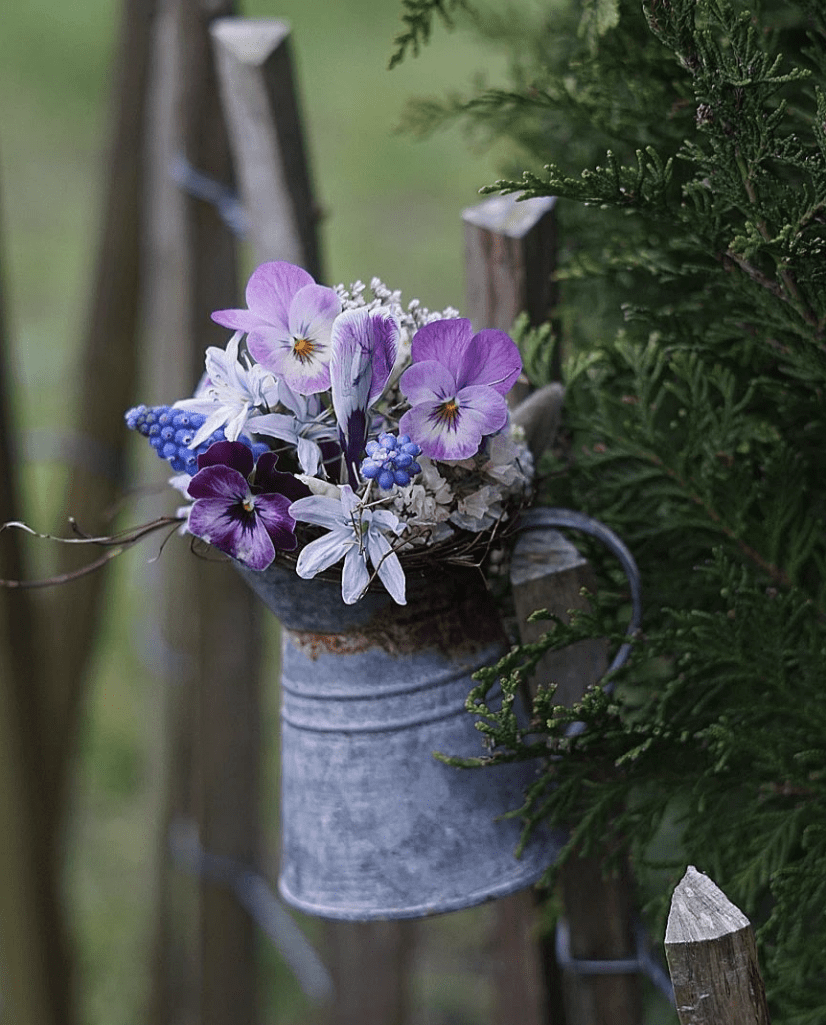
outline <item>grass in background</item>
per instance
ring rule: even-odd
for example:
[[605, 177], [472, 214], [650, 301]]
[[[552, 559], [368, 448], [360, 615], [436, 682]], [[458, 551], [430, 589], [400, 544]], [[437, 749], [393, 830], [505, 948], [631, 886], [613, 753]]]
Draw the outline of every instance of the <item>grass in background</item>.
[[[0, 247], [11, 337], [15, 413], [26, 458], [24, 517], [35, 525], [50, 527], [63, 504], [64, 457], [75, 378], [74, 354], [82, 331], [98, 221], [111, 55], [121, 5], [111, 0], [79, 0], [67, 5], [48, 0], [20, 0], [4, 9], [0, 48]], [[417, 143], [393, 131], [408, 96], [459, 89], [478, 71], [491, 72], [487, 57], [466, 37], [439, 32], [425, 54], [390, 73], [385, 70], [398, 22], [399, 0], [253, 0], [243, 14], [285, 17], [292, 23], [294, 53], [317, 191], [326, 216], [321, 228], [329, 283], [378, 276], [431, 307], [463, 306], [461, 209], [477, 200], [476, 189], [497, 175], [493, 158], [471, 154], [455, 134]], [[150, 643], [141, 629], [136, 581], [144, 554], [127, 556], [112, 579], [113, 609], [102, 634], [79, 744], [79, 769], [70, 825], [67, 880], [81, 971], [82, 1019], [86, 1025], [138, 1025], [144, 1013], [147, 875], [158, 796], [157, 687], [144, 649]], [[288, 993], [284, 1014], [301, 1020], [301, 1000]], [[422, 1022], [442, 1020], [437, 1009], [429, 1018], [422, 992]], [[457, 992], [451, 981], [437, 1002]], [[289, 981], [280, 969], [275, 985]]]

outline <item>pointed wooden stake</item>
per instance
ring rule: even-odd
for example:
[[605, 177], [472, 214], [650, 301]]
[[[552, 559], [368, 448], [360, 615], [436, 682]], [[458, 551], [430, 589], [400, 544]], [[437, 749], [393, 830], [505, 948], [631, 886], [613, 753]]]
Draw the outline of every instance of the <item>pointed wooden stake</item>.
[[690, 865], [674, 892], [665, 936], [665, 949], [681, 1025], [769, 1025], [770, 1020], [757, 958], [755, 939], [749, 921], [709, 877]]
[[249, 234], [258, 262], [277, 259], [299, 264], [319, 280], [322, 271], [317, 230], [317, 213], [292, 64], [289, 25], [276, 19], [221, 18], [215, 21], [210, 29], [218, 69], [220, 90], [240, 189], [246, 211]]

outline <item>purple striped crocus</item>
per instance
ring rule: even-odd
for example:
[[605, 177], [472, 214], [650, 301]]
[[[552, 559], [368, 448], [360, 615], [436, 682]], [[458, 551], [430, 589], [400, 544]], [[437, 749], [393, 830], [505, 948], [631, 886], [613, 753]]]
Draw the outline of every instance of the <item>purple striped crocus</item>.
[[372, 310], [359, 308], [343, 312], [333, 323], [331, 344], [332, 350], [330, 370], [332, 402], [338, 424], [340, 441], [351, 483], [358, 482], [356, 468], [363, 454], [368, 434], [368, 410], [383, 392], [391, 373], [396, 358], [400, 331], [399, 323], [395, 316], [386, 310]]
[[431, 322], [419, 329], [412, 341], [411, 350], [412, 364], [402, 375], [398, 384], [412, 406], [399, 421], [399, 430], [419, 445], [426, 456], [436, 460], [459, 460], [471, 457], [478, 452], [484, 437], [495, 433], [505, 426], [508, 414], [505, 397], [521, 371], [522, 362], [516, 345], [508, 335], [498, 330], [484, 330], [474, 334], [469, 319], [458, 318]]

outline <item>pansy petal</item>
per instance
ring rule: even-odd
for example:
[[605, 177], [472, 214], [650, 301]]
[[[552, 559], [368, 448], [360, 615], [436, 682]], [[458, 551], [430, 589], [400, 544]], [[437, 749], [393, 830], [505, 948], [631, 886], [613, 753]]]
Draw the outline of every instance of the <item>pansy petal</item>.
[[471, 321], [462, 317], [454, 319], [434, 321], [421, 327], [414, 336], [411, 345], [411, 356], [414, 363], [432, 360], [443, 364], [453, 373], [454, 379], [458, 379], [463, 355], [473, 336]]
[[503, 395], [509, 391], [521, 372], [522, 362], [517, 346], [507, 334], [501, 331], [491, 329], [478, 332], [471, 340], [464, 353], [457, 381], [460, 388], [470, 385], [486, 385]]
[[235, 558], [253, 570], [262, 571], [271, 564], [275, 556], [275, 547], [268, 532], [258, 518], [254, 516], [247, 520], [237, 521], [239, 526], [235, 541], [235, 551], [229, 553]]
[[189, 531], [215, 547], [255, 570], [262, 570], [269, 566], [275, 555], [275, 548], [266, 530], [254, 513], [235, 515], [224, 499], [207, 499], [196, 501], [189, 513], [188, 526]]
[[329, 348], [320, 349], [310, 358], [306, 360], [300, 360], [294, 355], [292, 345], [285, 355], [280, 357], [280, 368], [278, 372], [288, 384], [292, 388], [304, 395], [311, 395], [326, 391], [330, 388]]
[[233, 468], [246, 479], [253, 470], [254, 460], [251, 450], [241, 442], [219, 441], [210, 446], [208, 450], [198, 457], [199, 470], [206, 467], [220, 465]]
[[289, 333], [294, 338], [307, 338], [326, 347], [329, 343], [332, 326], [336, 318], [341, 312], [341, 300], [333, 289], [315, 284], [308, 284], [294, 295], [289, 306], [288, 319]]
[[348, 533], [342, 530], [337, 530], [311, 542], [301, 550], [296, 565], [296, 572], [298, 576], [306, 579], [313, 578], [316, 574], [329, 568], [341, 560], [355, 543], [352, 533]]
[[345, 557], [342, 575], [342, 598], [345, 604], [353, 604], [357, 602], [368, 585], [370, 577], [363, 551], [359, 550], [358, 546], [354, 543]]
[[294, 534], [295, 520], [290, 516], [288, 511], [290, 500], [282, 494], [255, 495], [255, 510], [260, 522], [266, 530], [276, 550], [287, 551], [294, 550], [298, 544]]
[[196, 536], [230, 554], [234, 553], [236, 536], [239, 530], [238, 519], [231, 514], [230, 507], [224, 497], [208, 497], [197, 500], [189, 511], [188, 526], [189, 531]]
[[242, 501], [249, 492], [249, 488], [246, 478], [236, 470], [227, 466], [218, 465], [201, 468], [190, 480], [187, 492], [192, 499], [214, 499], [222, 501], [225, 506], [229, 503]]
[[406, 412], [400, 420], [399, 429], [410, 435], [421, 446], [423, 453], [431, 459], [440, 460], [458, 460], [472, 457], [478, 450], [481, 442], [482, 434], [477, 428], [477, 424], [463, 416], [463, 411], [459, 412], [453, 425], [449, 427], [439, 420], [440, 403], [424, 403], [416, 406]]
[[503, 395], [486, 385], [464, 387], [456, 396], [462, 414], [472, 415], [478, 424], [482, 434], [487, 435], [492, 434], [504, 427], [508, 416], [507, 404]]
[[282, 373], [282, 368], [292, 353], [292, 340], [286, 325], [277, 327], [259, 324], [247, 337], [247, 347], [250, 354], [257, 363], [279, 378]]
[[458, 390], [455, 378], [447, 367], [440, 362], [429, 360], [412, 364], [404, 371], [399, 381], [399, 386], [412, 406], [425, 402], [438, 402], [454, 396]]
[[253, 330], [261, 324], [261, 318], [247, 309], [226, 309], [212, 312], [211, 319], [217, 324], [235, 331], [248, 332]]
[[507, 407], [503, 396], [488, 386], [473, 386], [461, 390], [456, 397], [457, 410], [451, 419], [445, 419], [442, 403], [422, 403], [407, 411], [400, 420], [399, 431], [407, 434], [420, 445], [424, 454], [430, 458], [438, 460], [459, 460], [471, 457], [478, 452], [482, 437], [501, 429], [507, 421]]
[[246, 293], [247, 306], [251, 312], [267, 323], [288, 330], [290, 304], [296, 293], [306, 286], [314, 284], [312, 276], [304, 269], [284, 261], [270, 261], [262, 264], [253, 272], [247, 284]]
[[278, 457], [275, 452], [266, 452], [260, 456], [256, 464], [255, 476], [254, 481], [256, 490], [260, 489], [263, 493], [284, 496], [291, 502], [310, 496], [309, 488], [295, 477], [292, 473], [275, 470]]

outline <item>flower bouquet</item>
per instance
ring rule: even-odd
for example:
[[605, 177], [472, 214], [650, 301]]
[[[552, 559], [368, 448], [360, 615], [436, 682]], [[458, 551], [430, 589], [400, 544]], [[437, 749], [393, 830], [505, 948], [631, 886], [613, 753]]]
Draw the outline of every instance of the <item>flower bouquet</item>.
[[406, 304], [378, 280], [333, 289], [317, 284], [305, 270], [284, 262], [268, 262], [254, 270], [246, 289], [247, 308], [217, 311], [212, 319], [233, 332], [225, 349], [207, 349], [206, 371], [194, 395], [167, 406], [139, 406], [126, 413], [127, 425], [144, 435], [175, 472], [171, 482], [188, 501], [178, 513], [184, 530], [226, 554], [281, 622], [281, 892], [292, 904], [309, 913], [351, 919], [407, 917], [460, 908], [526, 886], [540, 877], [555, 854], [557, 843], [539, 831], [517, 861], [521, 824], [501, 817], [518, 805], [536, 770], [528, 764], [503, 764], [484, 772], [464, 772], [433, 758], [434, 751], [461, 757], [481, 754], [481, 737], [465, 707], [474, 671], [501, 658], [509, 643], [479, 567], [497, 535], [531, 499], [533, 460], [523, 430], [509, 413], [505, 397], [522, 370], [518, 347], [504, 331], [474, 329], [451, 308], [434, 314], [415, 301]]
[[376, 580], [398, 605], [407, 603], [405, 566], [432, 566], [468, 551], [528, 500], [534, 466], [521, 429], [510, 420], [505, 396], [522, 371], [517, 345], [501, 330], [474, 331], [452, 308], [433, 314], [414, 300], [403, 309], [399, 295], [374, 278], [368, 300], [362, 283], [334, 289], [317, 284], [305, 270], [284, 262], [269, 262], [254, 270], [246, 289], [247, 308], [217, 311], [212, 319], [234, 332], [225, 349], [208, 348], [205, 374], [194, 395], [168, 406], [139, 406], [126, 413], [127, 425], [143, 434], [176, 472], [171, 482], [190, 502], [180, 510], [185, 530], [222, 551], [253, 572], [262, 572], [287, 553], [297, 553], [293, 571], [304, 580], [341, 565], [341, 597], [347, 605], [360, 601]]

